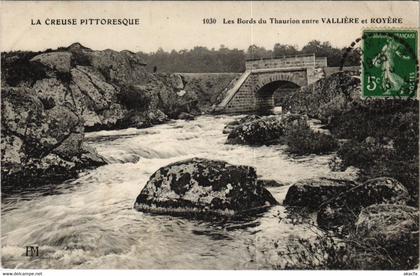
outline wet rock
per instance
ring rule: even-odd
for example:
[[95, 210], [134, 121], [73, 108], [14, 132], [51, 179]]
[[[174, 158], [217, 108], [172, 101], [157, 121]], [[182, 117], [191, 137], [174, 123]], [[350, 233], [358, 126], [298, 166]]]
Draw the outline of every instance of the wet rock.
[[250, 211], [278, 204], [272, 196], [267, 190], [257, 183], [256, 173], [254, 168], [246, 166], [240, 166], [232, 165], [223, 161], [210, 160], [198, 158], [195, 158], [177, 162], [161, 168], [153, 174], [137, 198], [134, 207], [139, 211], [155, 213], [177, 214], [190, 216], [213, 215], [231, 216], [241, 214]]
[[180, 112], [182, 113], [178, 115], [178, 119], [183, 120], [188, 120], [186, 121], [193, 120], [194, 120], [194, 115], [184, 112]]
[[232, 129], [228, 136], [226, 144], [235, 144], [258, 145], [266, 145], [274, 143], [278, 139], [283, 135], [284, 131], [284, 126], [278, 118], [269, 116], [271, 117], [265, 117], [255, 120], [241, 124]]
[[324, 178], [318, 178], [314, 179], [309, 179], [300, 181], [294, 184], [289, 188], [284, 201], [284, 205], [306, 207], [310, 209], [318, 209], [320, 205], [325, 202], [350, 189], [356, 185], [353, 181], [348, 180], [344, 180]]
[[409, 201], [410, 197], [408, 191], [401, 183], [394, 179], [389, 177], [380, 177], [378, 178], [374, 178], [354, 187], [325, 203], [321, 206], [317, 216], [317, 222], [320, 227], [326, 229], [334, 229], [343, 226], [351, 226], [357, 218], [362, 208], [374, 204], [404, 204]]
[[[360, 244], [363, 244], [366, 248], [376, 249], [379, 253], [386, 254], [387, 259], [392, 259], [392, 264], [385, 260], [388, 264], [389, 269], [413, 269], [418, 262], [419, 252], [419, 214], [418, 209], [403, 205], [383, 204], [372, 205], [362, 210], [355, 224], [355, 236]], [[386, 269], [386, 267], [381, 266], [382, 269]]]

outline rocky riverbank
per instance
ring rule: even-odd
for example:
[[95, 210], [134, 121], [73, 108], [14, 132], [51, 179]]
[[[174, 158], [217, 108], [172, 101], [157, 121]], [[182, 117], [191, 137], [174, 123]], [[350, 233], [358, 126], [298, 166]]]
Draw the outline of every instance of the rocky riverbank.
[[[47, 182], [72, 177], [82, 168], [104, 164], [105, 161], [83, 145], [84, 131], [118, 129], [131, 127], [142, 128], [160, 124], [176, 118], [191, 119], [196, 115], [208, 110], [212, 104], [217, 104], [230, 82], [235, 78], [235, 74], [208, 78], [204, 76], [186, 77], [179, 74], [149, 73], [145, 70], [145, 65], [138, 55], [129, 51], [116, 52], [112, 50], [96, 51], [85, 47], [77, 42], [69, 46], [42, 52], [17, 52], [1, 53], [2, 81], [2, 177], [3, 183]], [[210, 99], [209, 93], [204, 87], [212, 87], [215, 96]]]

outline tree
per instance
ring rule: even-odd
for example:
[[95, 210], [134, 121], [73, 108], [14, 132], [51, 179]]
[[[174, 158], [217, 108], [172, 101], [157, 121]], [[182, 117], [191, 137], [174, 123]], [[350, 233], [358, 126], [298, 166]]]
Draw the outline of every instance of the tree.
[[247, 52], [246, 57], [247, 55], [247, 59], [256, 59], [267, 58], [271, 57], [272, 53], [272, 51], [267, 51], [264, 47], [260, 47], [254, 44], [250, 46], [249, 45]]
[[274, 45], [273, 52], [273, 56], [276, 57], [286, 56], [295, 55], [299, 53], [299, 52], [296, 47], [297, 46], [291, 45], [277, 43]]

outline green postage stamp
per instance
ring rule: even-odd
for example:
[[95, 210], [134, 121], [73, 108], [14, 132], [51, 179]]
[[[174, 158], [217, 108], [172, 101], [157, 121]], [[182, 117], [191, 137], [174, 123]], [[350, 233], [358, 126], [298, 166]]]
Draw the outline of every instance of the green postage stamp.
[[418, 47], [418, 34], [416, 30], [364, 30], [363, 35], [362, 81], [362, 96], [374, 98], [394, 97], [401, 98], [415, 98], [418, 85]]

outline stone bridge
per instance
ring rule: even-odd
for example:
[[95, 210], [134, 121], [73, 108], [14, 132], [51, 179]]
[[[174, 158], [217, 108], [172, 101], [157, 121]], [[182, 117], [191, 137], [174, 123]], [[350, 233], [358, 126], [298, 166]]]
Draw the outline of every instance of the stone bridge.
[[327, 57], [315, 57], [315, 55], [302, 55], [300, 56], [292, 56], [268, 59], [246, 60], [246, 70], [227, 93], [225, 98], [217, 108], [220, 112], [229, 113], [254, 112], [265, 112], [271, 109], [287, 95], [289, 95], [301, 87], [312, 83], [326, 76], [323, 68], [327, 67]]

